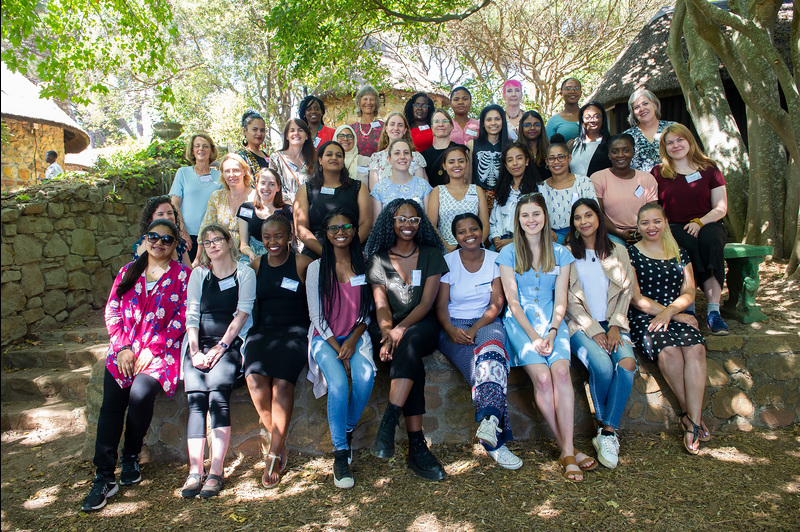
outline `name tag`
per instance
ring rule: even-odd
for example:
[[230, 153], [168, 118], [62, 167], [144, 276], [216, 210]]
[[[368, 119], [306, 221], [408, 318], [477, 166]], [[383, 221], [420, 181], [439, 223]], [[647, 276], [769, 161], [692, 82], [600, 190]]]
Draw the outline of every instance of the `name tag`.
[[641, 198], [645, 191], [643, 187], [640, 185], [639, 184], [634, 192], [635, 197], [637, 198]]
[[659, 141], [661, 136], [661, 133], [656, 133], [654, 136], [654, 144], [658, 144]]
[[552, 270], [551, 271], [544, 273], [547, 275], [558, 275], [560, 270], [561, 269], [557, 266]]
[[478, 136], [478, 132], [474, 130], [470, 129], [469, 129], [465, 131], [465, 134], [468, 136], [476, 137]]
[[413, 270], [412, 273], [412, 280], [411, 285], [416, 287], [421, 286], [422, 274], [421, 270]]
[[321, 142], [321, 139], [318, 137], [316, 137], [313, 142], [314, 147], [317, 148], [318, 148]]
[[691, 183], [701, 179], [702, 177], [699, 172], [695, 172], [691, 174], [690, 174], [685, 177], [687, 183]]
[[281, 283], [281, 288], [283, 288], [291, 291], [296, 292], [299, 286], [299, 281], [284, 277]]
[[198, 176], [200, 182], [203, 183], [208, 183], [212, 181], [212, 176], [210, 173], [208, 174]]
[[478, 196], [476, 192], [469, 192], [465, 195], [465, 200], [466, 198], [473, 199], [477, 199]]
[[423, 125], [418, 128], [420, 130], [418, 131], [423, 131], [431, 129], [429, 128], [431, 127], [427, 125]]
[[492, 291], [492, 282], [490, 281], [491, 282], [487, 282], [475, 285], [475, 290], [477, 294], [479, 294], [488, 293]]
[[240, 208], [240, 217], [248, 218], [252, 218], [254, 212], [253, 209], [247, 208]]
[[366, 281], [365, 276], [364, 274], [360, 275], [357, 275], [350, 278], [350, 284], [354, 287], [366, 285]]
[[236, 286], [236, 282], [235, 277], [230, 277], [219, 281], [219, 287], [221, 291], [223, 291], [227, 290]]
[[320, 193], [323, 194], [330, 195], [334, 195], [335, 193], [335, 188], [329, 187], [321, 187]]
[[380, 127], [381, 125], [380, 121], [377, 120], [370, 123], [370, 126], [374, 128], [376, 127]]
[[357, 172], [360, 173], [368, 173], [369, 171], [369, 167], [367, 166], [358, 166]]

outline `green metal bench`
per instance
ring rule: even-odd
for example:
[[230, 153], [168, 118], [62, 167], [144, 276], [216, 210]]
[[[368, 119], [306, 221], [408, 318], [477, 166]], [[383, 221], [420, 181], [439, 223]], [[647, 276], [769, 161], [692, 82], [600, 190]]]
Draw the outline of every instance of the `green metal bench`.
[[773, 248], [769, 246], [760, 246], [737, 243], [727, 243], [724, 249], [724, 257], [728, 266], [726, 278], [729, 291], [729, 297], [726, 303], [720, 308], [724, 316], [730, 317], [742, 323], [749, 323], [757, 321], [766, 321], [767, 317], [756, 303], [756, 295], [760, 284], [759, 271], [759, 266], [766, 256], [773, 254]]

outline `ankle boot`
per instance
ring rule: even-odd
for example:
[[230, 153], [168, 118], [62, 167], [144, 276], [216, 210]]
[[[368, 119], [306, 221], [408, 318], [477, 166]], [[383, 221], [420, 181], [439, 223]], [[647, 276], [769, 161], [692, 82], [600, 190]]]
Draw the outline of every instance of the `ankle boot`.
[[389, 403], [383, 417], [374, 443], [371, 449], [372, 454], [377, 457], [387, 459], [393, 457], [395, 450], [395, 427], [399, 425], [399, 421], [400, 407]]
[[408, 432], [409, 440], [408, 466], [417, 474], [424, 479], [429, 480], [441, 480], [445, 478], [446, 474], [442, 465], [434, 455], [430, 451], [422, 431]]
[[348, 464], [352, 464], [354, 457], [354, 451], [352, 442], [353, 438], [353, 431], [346, 431], [346, 439], [348, 447]]

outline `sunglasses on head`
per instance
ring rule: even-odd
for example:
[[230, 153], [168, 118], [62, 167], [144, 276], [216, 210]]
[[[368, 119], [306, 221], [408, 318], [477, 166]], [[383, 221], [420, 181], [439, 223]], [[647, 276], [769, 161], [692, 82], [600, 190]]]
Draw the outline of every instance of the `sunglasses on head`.
[[176, 237], [169, 235], [161, 235], [156, 232], [148, 232], [146, 236], [148, 242], [155, 244], [160, 240], [162, 244], [167, 246], [172, 244], [176, 241]]

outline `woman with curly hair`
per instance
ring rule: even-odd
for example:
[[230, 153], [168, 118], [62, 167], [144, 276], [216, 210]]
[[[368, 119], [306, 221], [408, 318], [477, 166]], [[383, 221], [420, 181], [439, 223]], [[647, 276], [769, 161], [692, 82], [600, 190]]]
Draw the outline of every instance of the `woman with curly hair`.
[[[182, 227], [179, 211], [172, 203], [170, 196], [158, 196], [149, 198], [142, 212], [140, 218], [140, 231], [143, 236], [132, 246], [134, 250], [134, 255], [133, 260], [136, 260], [140, 255], [146, 251], [146, 246], [145, 241], [148, 228], [151, 223], [158, 219], [166, 219], [174, 223], [179, 229], [181, 236], [185, 233]], [[183, 238], [179, 238], [177, 246], [173, 254], [173, 259], [187, 266], [191, 266], [191, 262], [187, 248], [187, 243]]]
[[433, 133], [431, 127], [431, 123], [435, 108], [433, 100], [424, 92], [418, 92], [411, 97], [406, 103], [404, 109], [404, 115], [411, 128], [410, 133], [416, 150], [422, 152], [432, 146], [433, 142]]
[[315, 150], [312, 135], [306, 122], [298, 118], [293, 118], [288, 121], [284, 129], [283, 136], [284, 141], [282, 149], [271, 154], [269, 167], [281, 176], [283, 187], [283, 196], [285, 201], [293, 204], [297, 189], [307, 181], [313, 170]]
[[526, 195], [537, 191], [540, 180], [534, 164], [530, 164], [532, 159], [524, 143], [516, 142], [507, 146], [502, 153], [502, 164], [499, 179], [495, 189], [495, 196], [496, 202], [489, 219], [489, 238], [498, 252], [505, 246], [512, 243], [515, 224], [514, 215], [518, 198], [522, 195]]
[[313, 95], [309, 95], [300, 102], [298, 110], [298, 117], [306, 122], [312, 134], [312, 141], [315, 148], [328, 141], [333, 140], [335, 129], [331, 127], [325, 126], [323, 119], [325, 114], [325, 106], [321, 99]]
[[380, 214], [366, 245], [366, 253], [369, 258], [366, 281], [371, 285], [375, 302], [378, 325], [381, 335], [379, 355], [382, 361], [390, 363], [390, 382], [389, 401], [371, 451], [376, 457], [390, 459], [395, 453], [395, 426], [399, 424], [399, 416], [402, 410], [409, 439], [408, 465], [421, 477], [428, 480], [442, 480], [446, 475], [441, 464], [429, 450], [422, 431], [422, 417], [425, 411], [425, 373], [423, 359], [434, 351], [438, 341], [439, 325], [432, 309], [439, 287], [441, 277], [448, 269], [443, 257], [444, 247], [421, 205], [415, 201], [401, 198], [390, 202]]

